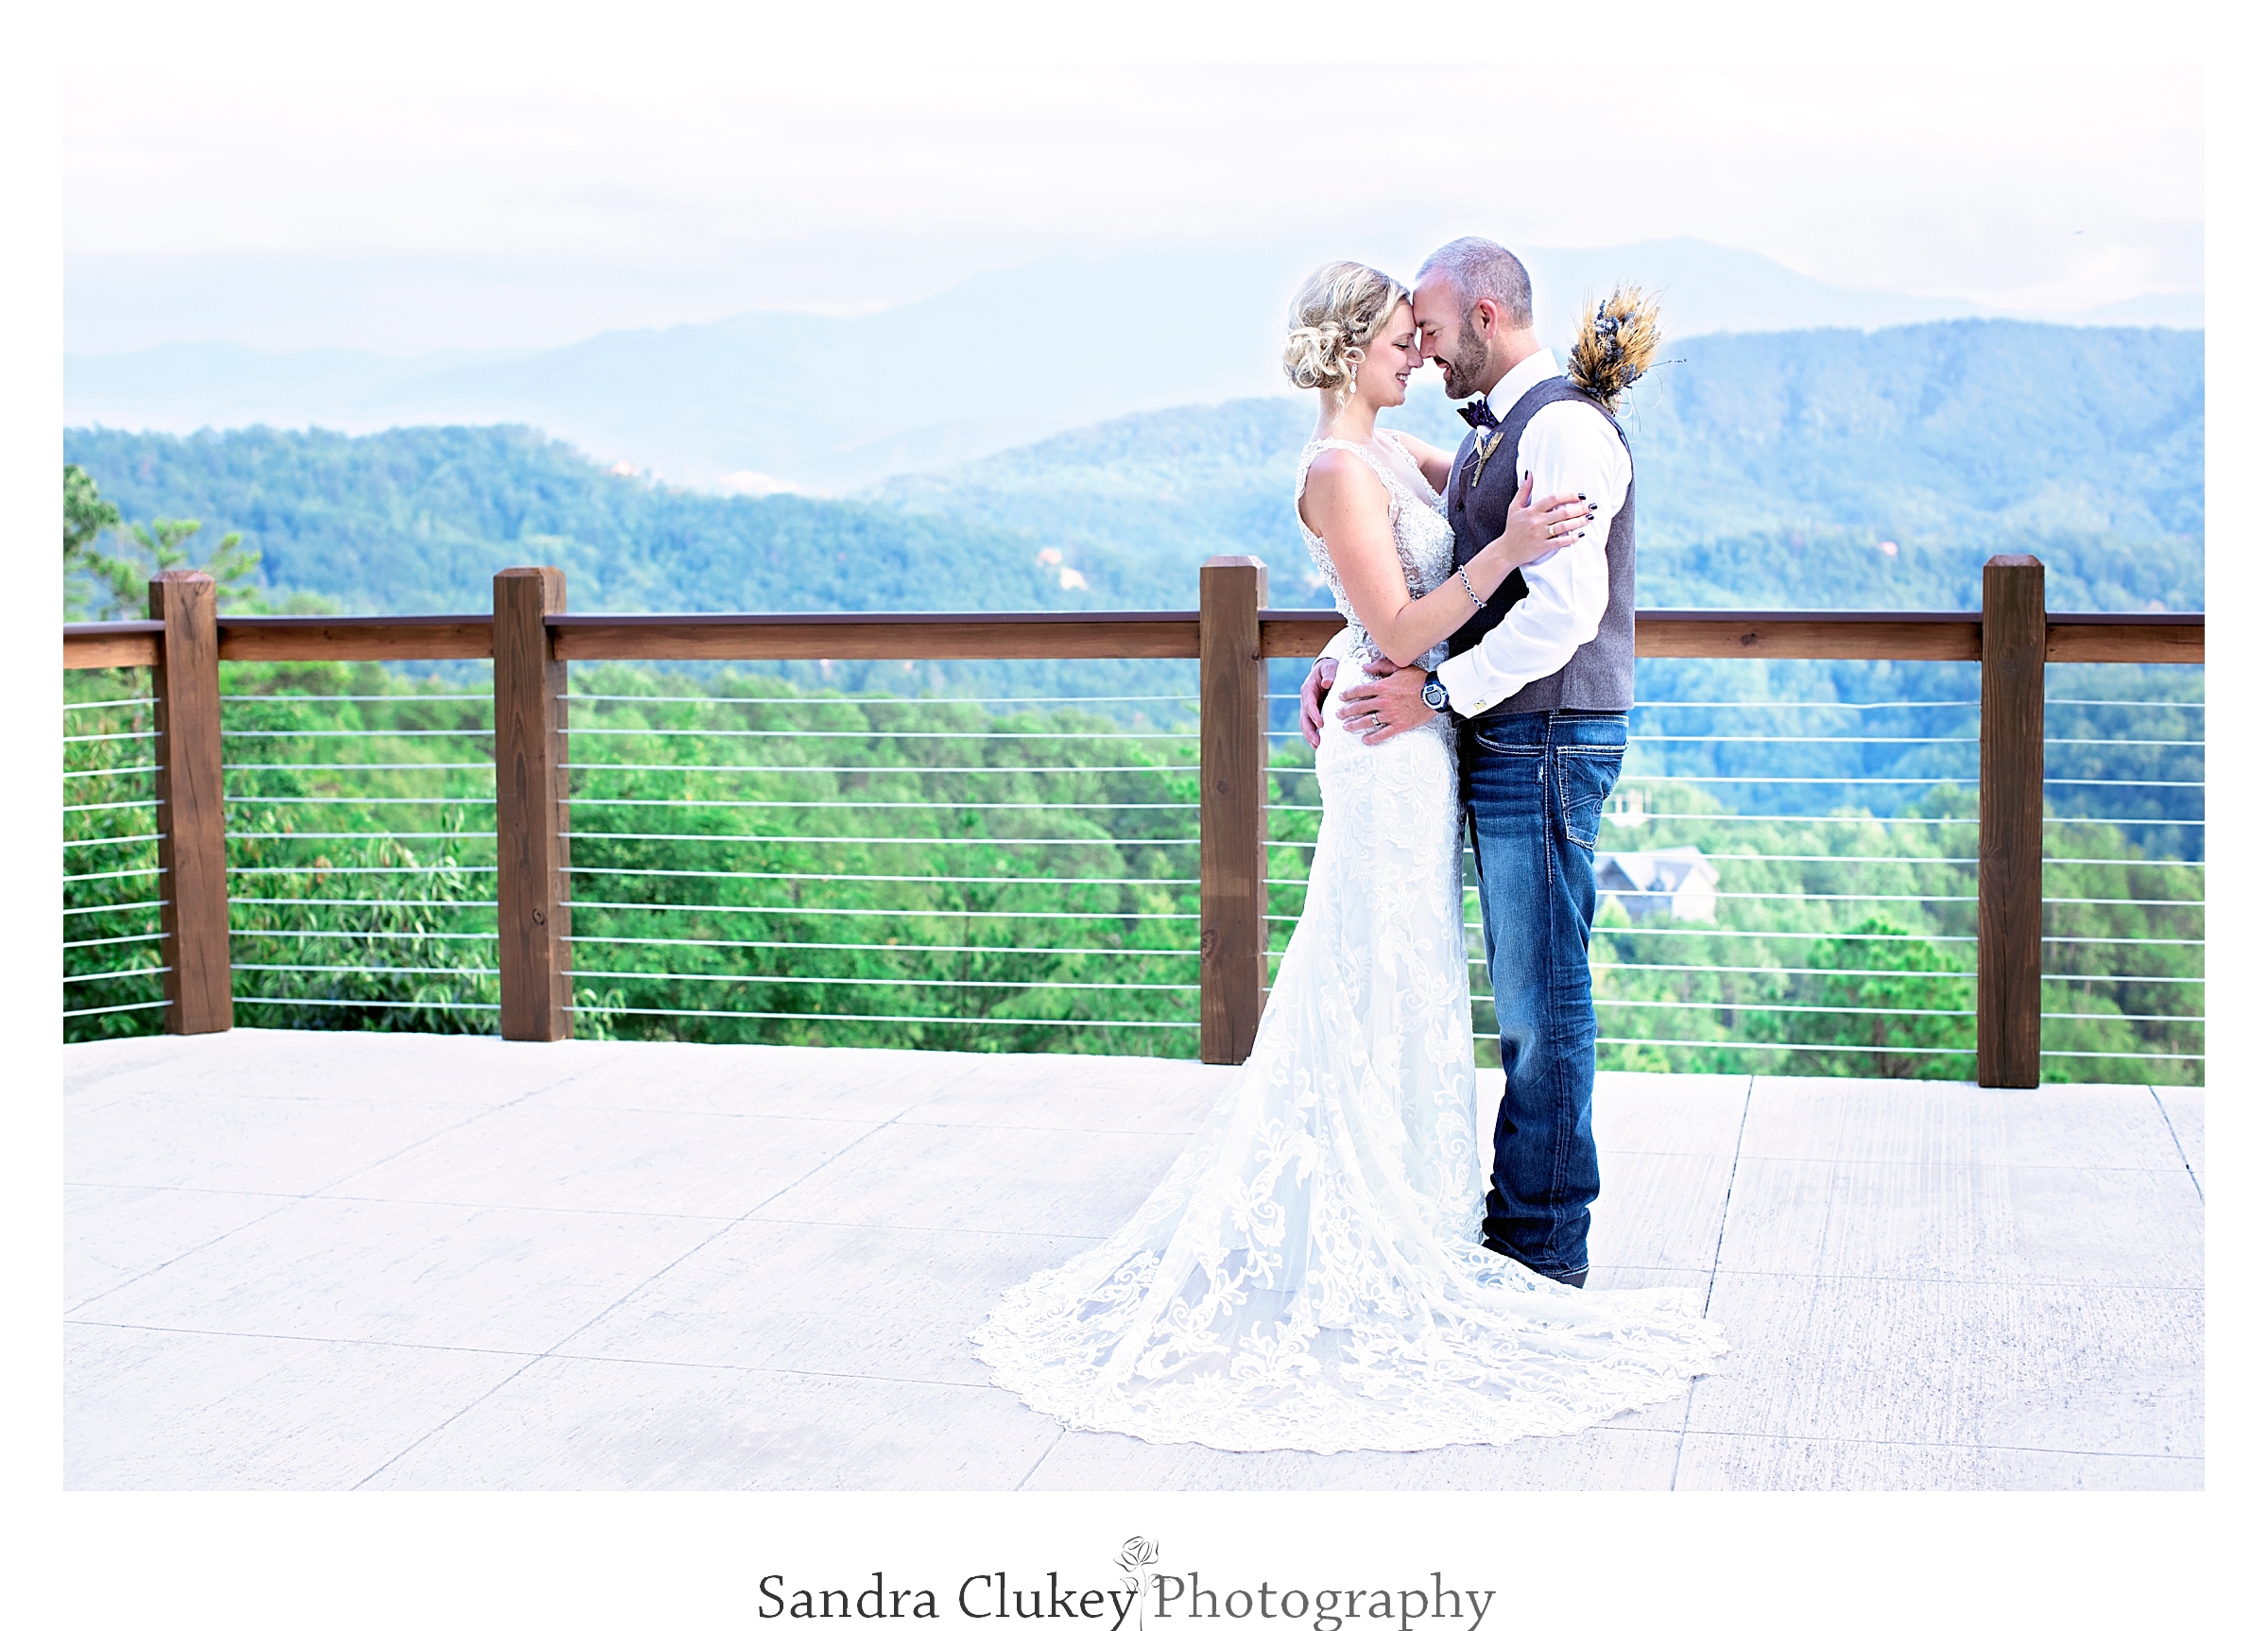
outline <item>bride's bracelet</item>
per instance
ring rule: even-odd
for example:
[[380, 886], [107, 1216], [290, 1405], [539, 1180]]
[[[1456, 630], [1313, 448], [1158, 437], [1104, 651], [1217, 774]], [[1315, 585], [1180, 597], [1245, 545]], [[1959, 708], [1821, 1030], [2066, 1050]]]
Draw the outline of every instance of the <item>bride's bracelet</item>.
[[1476, 609], [1485, 609], [1485, 601], [1473, 590], [1463, 564], [1459, 564], [1456, 570], [1457, 575], [1466, 592]]

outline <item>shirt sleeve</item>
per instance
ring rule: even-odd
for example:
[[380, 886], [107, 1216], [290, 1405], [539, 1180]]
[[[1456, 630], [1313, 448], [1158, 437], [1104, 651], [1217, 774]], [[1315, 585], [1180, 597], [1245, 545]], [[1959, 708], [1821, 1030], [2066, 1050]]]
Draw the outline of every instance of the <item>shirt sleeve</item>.
[[1605, 543], [1612, 522], [1626, 501], [1630, 478], [1629, 458], [1613, 426], [1600, 413], [1580, 402], [1559, 402], [1546, 405], [1530, 420], [1518, 447], [1518, 473], [1535, 475], [1535, 497], [1585, 493], [1599, 508], [1569, 543], [1521, 569], [1529, 592], [1472, 649], [1448, 660], [1438, 671], [1455, 713], [1469, 717], [1483, 712], [1528, 684], [1563, 669], [1580, 646], [1596, 638], [1610, 592]]
[[1334, 634], [1313, 661], [1318, 663], [1327, 658], [1343, 662], [1348, 660], [1355, 638], [1352, 625], [1347, 625]]

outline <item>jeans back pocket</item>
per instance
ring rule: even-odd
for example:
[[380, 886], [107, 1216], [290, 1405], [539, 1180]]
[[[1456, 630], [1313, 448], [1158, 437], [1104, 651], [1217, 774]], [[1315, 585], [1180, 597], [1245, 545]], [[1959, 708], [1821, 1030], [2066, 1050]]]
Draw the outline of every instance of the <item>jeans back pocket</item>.
[[1594, 850], [1605, 802], [1617, 783], [1626, 748], [1621, 747], [1573, 745], [1555, 747], [1559, 837], [1589, 850]]

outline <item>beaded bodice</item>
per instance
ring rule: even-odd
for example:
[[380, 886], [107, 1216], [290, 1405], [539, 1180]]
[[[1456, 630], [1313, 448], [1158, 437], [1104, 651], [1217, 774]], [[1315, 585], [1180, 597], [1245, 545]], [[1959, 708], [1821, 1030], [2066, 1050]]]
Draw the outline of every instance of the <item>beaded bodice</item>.
[[[1295, 485], [1295, 515], [1314, 459], [1327, 449], [1342, 449], [1355, 455], [1376, 474], [1388, 495], [1393, 538], [1408, 592], [1414, 600], [1438, 587], [1453, 570], [1454, 537], [1437, 498], [1428, 503], [1407, 478], [1388, 468], [1388, 457], [1395, 458], [1419, 486], [1424, 476], [1398, 441], [1385, 438], [1390, 454], [1382, 454], [1378, 446], [1333, 438], [1313, 440], [1303, 450]], [[1358, 637], [1360, 653], [1366, 661], [1379, 654], [1349, 600], [1325, 541], [1299, 518], [1301, 536], [1341, 614]], [[1429, 649], [1417, 665], [1435, 668], [1448, 656], [1446, 644]]]

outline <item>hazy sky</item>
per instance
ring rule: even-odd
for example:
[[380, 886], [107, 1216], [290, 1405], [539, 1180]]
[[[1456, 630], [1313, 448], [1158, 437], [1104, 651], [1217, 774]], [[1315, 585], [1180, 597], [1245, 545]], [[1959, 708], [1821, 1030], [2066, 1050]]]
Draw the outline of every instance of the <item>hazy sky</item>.
[[[712, 66], [688, 80], [490, 77], [317, 79], [246, 70], [75, 69], [64, 132], [67, 343], [81, 352], [215, 336], [271, 346], [355, 345], [402, 353], [446, 346], [559, 344], [603, 328], [701, 319], [763, 306], [850, 311], [900, 303], [991, 266], [1163, 244], [1224, 248], [1298, 240], [1406, 266], [1429, 245], [1467, 231], [1535, 245], [1606, 245], [1682, 234], [1757, 250], [1833, 283], [1947, 296], [2037, 315], [2203, 286], [2205, 111], [2181, 70], [2062, 67], [2015, 77], [2001, 69], [1635, 67], [1605, 102], [1589, 71], [1549, 67], [867, 68], [855, 75]], [[1164, 287], [1160, 300], [1199, 302], [1202, 289]]]

